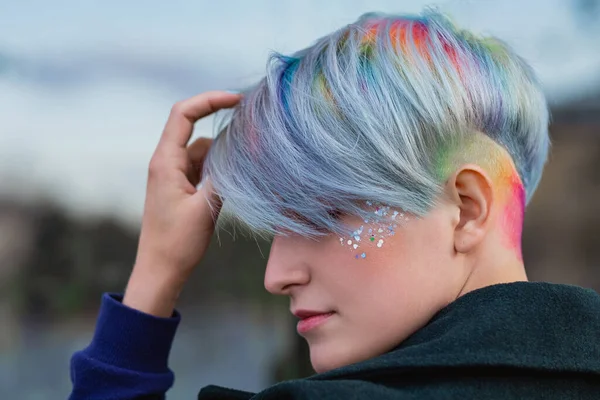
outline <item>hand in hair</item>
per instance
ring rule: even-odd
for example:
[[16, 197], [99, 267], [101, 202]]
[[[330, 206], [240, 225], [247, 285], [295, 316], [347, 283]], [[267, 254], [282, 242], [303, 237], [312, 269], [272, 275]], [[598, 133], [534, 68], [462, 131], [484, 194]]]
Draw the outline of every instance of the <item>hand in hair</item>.
[[123, 304], [147, 313], [162, 317], [171, 317], [179, 294], [194, 268], [201, 260], [210, 242], [222, 203], [220, 198], [213, 191], [210, 179], [205, 179], [200, 186], [202, 166], [212, 142], [210, 138], [200, 138], [188, 145], [196, 121], [221, 109], [231, 107], [238, 103], [242, 96], [226, 92], [214, 91], [204, 93], [178, 103], [173, 107], [160, 140], [149, 164], [146, 196], [136, 260], [123, 300]]

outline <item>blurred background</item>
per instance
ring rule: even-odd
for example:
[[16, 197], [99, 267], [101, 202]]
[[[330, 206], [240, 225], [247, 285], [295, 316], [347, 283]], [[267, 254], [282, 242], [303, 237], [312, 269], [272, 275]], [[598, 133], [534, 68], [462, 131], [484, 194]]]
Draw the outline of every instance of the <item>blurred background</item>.
[[[600, 0], [556, 0], [452, 1], [388, 0], [302, 1], [258, 0], [184, 1], [0, 0], [0, 394], [7, 399], [65, 399], [70, 391], [69, 360], [72, 353], [90, 342], [102, 292], [122, 292], [134, 260], [145, 193], [147, 166], [173, 102], [210, 89], [236, 89], [261, 79], [270, 51], [289, 53], [311, 44], [315, 39], [357, 19], [364, 11], [420, 12], [424, 5], [436, 4], [464, 27], [503, 38], [531, 63], [543, 82], [552, 108], [552, 155], [541, 184], [527, 212], [523, 251], [530, 279], [575, 284], [600, 291]], [[203, 385], [216, 384], [257, 391], [279, 380], [312, 374], [303, 340], [295, 334], [295, 321], [288, 313], [288, 300], [270, 297], [262, 286], [270, 244], [221, 232], [183, 295], [179, 308], [183, 315], [170, 360], [177, 379], [168, 398], [192, 398]], [[213, 136], [212, 119], [198, 123], [194, 136]]]

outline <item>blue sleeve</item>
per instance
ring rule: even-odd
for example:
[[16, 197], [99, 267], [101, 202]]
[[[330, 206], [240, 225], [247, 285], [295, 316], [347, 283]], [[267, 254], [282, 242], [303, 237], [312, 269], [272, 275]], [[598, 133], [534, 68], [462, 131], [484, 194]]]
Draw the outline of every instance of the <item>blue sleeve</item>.
[[102, 298], [101, 306], [93, 339], [88, 347], [73, 354], [70, 367], [71, 379], [73, 387], [69, 400], [95, 400], [99, 399], [108, 400], [150, 399], [163, 400], [166, 392], [173, 384], [174, 375], [167, 365], [172, 342], [181, 317], [176, 310], [170, 318], [155, 317], [121, 304], [122, 295], [111, 293], [105, 293]]

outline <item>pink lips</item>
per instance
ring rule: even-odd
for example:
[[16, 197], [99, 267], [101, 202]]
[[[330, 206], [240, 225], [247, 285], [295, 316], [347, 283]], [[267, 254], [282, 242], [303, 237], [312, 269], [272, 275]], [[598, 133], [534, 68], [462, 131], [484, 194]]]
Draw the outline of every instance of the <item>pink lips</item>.
[[299, 334], [305, 333], [322, 324], [331, 316], [335, 313], [331, 312], [318, 314], [307, 315], [307, 313], [299, 313], [295, 313], [296, 315], [301, 317], [302, 319], [298, 322], [297, 326], [297, 330]]

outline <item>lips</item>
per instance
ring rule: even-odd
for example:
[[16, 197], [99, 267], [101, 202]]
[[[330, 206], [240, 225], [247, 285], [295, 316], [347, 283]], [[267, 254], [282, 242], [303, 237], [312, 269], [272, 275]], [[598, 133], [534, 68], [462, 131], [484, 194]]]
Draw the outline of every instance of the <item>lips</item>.
[[321, 325], [327, 321], [335, 312], [323, 312], [304, 310], [299, 310], [293, 313], [296, 316], [300, 318], [300, 320], [297, 325], [297, 330], [299, 334], [305, 333]]

